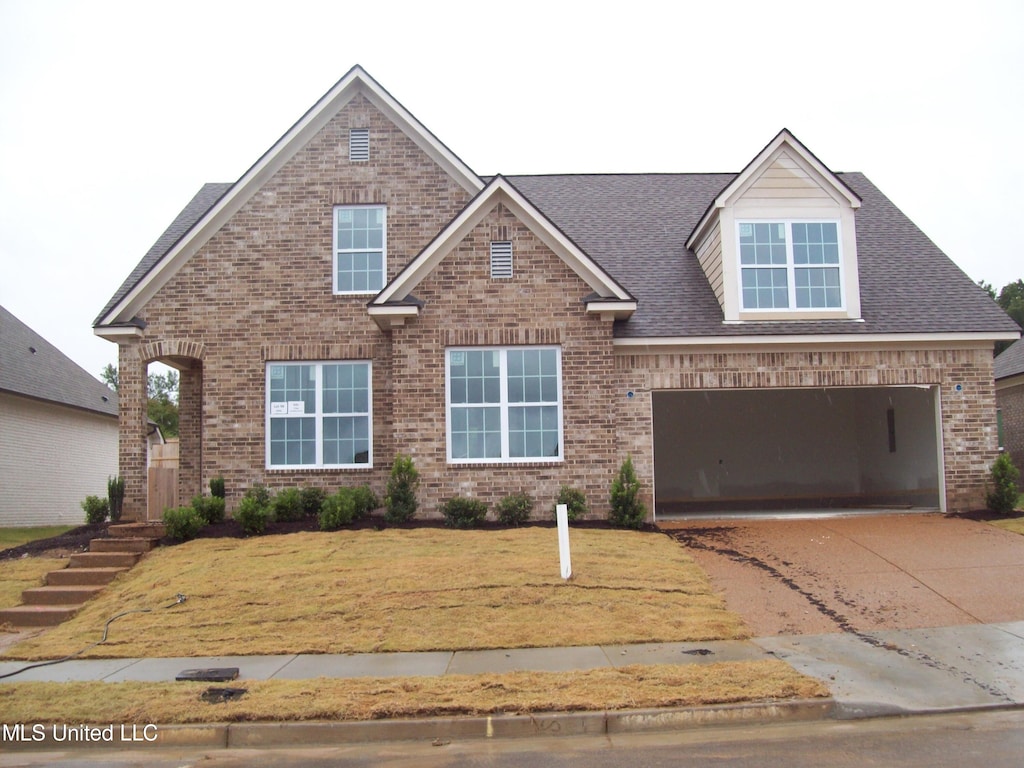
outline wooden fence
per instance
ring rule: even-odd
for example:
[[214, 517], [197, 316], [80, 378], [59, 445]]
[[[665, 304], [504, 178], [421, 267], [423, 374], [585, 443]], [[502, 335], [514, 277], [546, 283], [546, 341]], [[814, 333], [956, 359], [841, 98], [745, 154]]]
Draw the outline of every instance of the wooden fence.
[[171, 439], [165, 444], [152, 445], [150, 449], [150, 463], [148, 471], [148, 497], [147, 520], [161, 520], [165, 509], [179, 506], [178, 493], [178, 475], [179, 445], [177, 439]]

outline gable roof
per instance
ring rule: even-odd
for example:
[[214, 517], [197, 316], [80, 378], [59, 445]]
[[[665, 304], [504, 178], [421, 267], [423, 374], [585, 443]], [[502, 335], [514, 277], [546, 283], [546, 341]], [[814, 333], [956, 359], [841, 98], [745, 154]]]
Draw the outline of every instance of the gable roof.
[[700, 220], [695, 226], [687, 242], [687, 246], [693, 246], [700, 235], [714, 219], [716, 212], [744, 193], [749, 188], [771, 163], [784, 153], [817, 178], [822, 187], [838, 200], [842, 200], [853, 209], [859, 208], [861, 203], [860, 197], [823, 163], [785, 127], [754, 157], [740, 173], [736, 174], [708, 206]]
[[91, 375], [4, 308], [0, 306], [0, 390], [30, 398], [94, 412], [116, 418], [118, 414], [117, 394]]
[[1017, 375], [1024, 374], [1024, 339], [1020, 339], [1013, 344], [996, 357], [994, 363], [994, 378], [997, 380]]
[[[211, 186], [220, 188], [216, 200], [195, 218], [170, 246], [154, 258], [149, 258], [161, 241], [143, 259], [96, 319], [95, 327], [128, 325], [141, 306], [258, 191], [261, 186], [304, 146], [357, 94], [362, 94], [467, 191], [474, 194], [485, 186], [481, 179], [381, 86], [357, 64], [345, 75], [232, 185], [206, 185], [197, 196], [213, 193]], [[175, 222], [185, 222], [184, 210]]]
[[506, 178], [498, 174], [402, 271], [370, 302], [371, 315], [375, 308], [397, 303], [407, 306], [410, 293], [437, 265], [497, 205], [503, 204], [579, 276], [594, 292], [594, 300], [628, 305], [627, 313], [635, 308], [635, 300], [623, 286], [559, 229]]
[[212, 207], [234, 184], [228, 183], [206, 183], [171, 223], [121, 285], [95, 320], [93, 325], [100, 325], [111, 310], [123, 300], [128, 294], [160, 261], [171, 249]]

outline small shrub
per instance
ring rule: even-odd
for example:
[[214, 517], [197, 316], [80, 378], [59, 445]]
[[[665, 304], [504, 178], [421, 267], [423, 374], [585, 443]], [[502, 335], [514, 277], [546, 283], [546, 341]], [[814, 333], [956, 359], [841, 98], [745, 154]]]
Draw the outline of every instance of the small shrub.
[[259, 506], [269, 507], [271, 503], [271, 493], [266, 487], [258, 483], [248, 489], [243, 497], [247, 498], [251, 498], [255, 500]]
[[263, 504], [254, 496], [244, 496], [234, 516], [246, 534], [251, 536], [264, 534], [268, 522], [272, 519], [272, 512], [269, 506]]
[[380, 500], [372, 490], [368, 484], [351, 489], [355, 500], [355, 518], [364, 518], [370, 515], [370, 513], [381, 506]]
[[281, 491], [275, 496], [271, 504], [275, 519], [280, 522], [293, 522], [301, 520], [305, 514], [303, 505], [302, 492], [296, 488], [289, 488]]
[[203, 527], [205, 523], [199, 512], [194, 507], [169, 508], [164, 512], [163, 519], [168, 537], [178, 541], [187, 541], [195, 538]]
[[533, 507], [533, 500], [526, 492], [517, 492], [509, 495], [501, 499], [496, 506], [498, 520], [501, 524], [518, 527], [529, 520]]
[[567, 505], [567, 516], [569, 523], [584, 517], [588, 511], [586, 500], [584, 493], [579, 490], [563, 484], [559, 492], [553, 512], [555, 515], [558, 503]]
[[459, 497], [452, 497], [442, 507], [442, 513], [448, 526], [455, 528], [475, 528], [485, 519], [487, 511], [486, 505], [482, 500]]
[[323, 502], [319, 514], [319, 521], [320, 529], [324, 531], [336, 530], [351, 524], [357, 514], [357, 495], [354, 489], [348, 488], [342, 488], [334, 494], [326, 497]]
[[622, 527], [638, 529], [643, 526], [647, 512], [639, 497], [640, 484], [637, 478], [631, 457], [626, 458], [612, 484], [610, 498], [611, 509], [609, 518], [612, 523]]
[[385, 500], [386, 509], [385, 518], [388, 522], [396, 523], [409, 521], [414, 517], [417, 507], [416, 492], [419, 481], [419, 474], [415, 467], [411, 456], [400, 455], [395, 458], [387, 485]]
[[107, 495], [110, 520], [115, 523], [119, 522], [122, 515], [125, 490], [124, 480], [119, 477], [108, 478], [107, 489]]
[[322, 504], [327, 496], [326, 492], [322, 489], [317, 487], [306, 487], [301, 492], [301, 503], [303, 514], [307, 517], [316, 517], [320, 513]]
[[211, 493], [211, 496], [222, 499], [226, 498], [226, 494], [225, 481], [223, 477], [216, 477], [211, 479], [209, 484]]
[[989, 482], [987, 483], [986, 504], [988, 509], [999, 514], [1008, 515], [1012, 513], [1016, 507], [1018, 501], [1019, 491], [1017, 484], [1019, 476], [1019, 471], [1014, 465], [1008, 453], [1004, 452], [997, 457], [990, 470]]
[[203, 520], [205, 524], [213, 524], [223, 522], [225, 515], [225, 499], [215, 496], [205, 497], [198, 495], [191, 500], [191, 505], [197, 512]]
[[104, 522], [107, 518], [109, 514], [109, 503], [108, 499], [95, 496], [87, 496], [80, 504], [85, 513], [87, 524], [96, 524]]

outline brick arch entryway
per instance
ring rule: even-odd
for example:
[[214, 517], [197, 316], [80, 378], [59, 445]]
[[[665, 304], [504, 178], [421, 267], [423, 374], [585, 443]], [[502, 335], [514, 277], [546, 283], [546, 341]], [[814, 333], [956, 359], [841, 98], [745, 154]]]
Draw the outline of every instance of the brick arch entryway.
[[188, 499], [201, 492], [202, 442], [202, 386], [205, 345], [199, 342], [181, 339], [149, 341], [134, 338], [119, 342], [119, 472], [125, 483], [125, 502], [123, 516], [125, 520], [144, 520], [150, 517], [160, 518], [162, 509], [150, 515], [148, 508], [148, 429], [146, 380], [149, 364], [157, 361], [177, 370], [179, 374], [179, 440], [178, 499]]

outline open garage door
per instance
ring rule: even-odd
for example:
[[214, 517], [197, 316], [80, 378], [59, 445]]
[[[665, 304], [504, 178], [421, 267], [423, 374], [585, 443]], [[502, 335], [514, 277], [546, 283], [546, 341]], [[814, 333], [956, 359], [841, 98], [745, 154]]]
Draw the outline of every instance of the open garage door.
[[933, 388], [911, 387], [847, 388], [766, 390], [662, 391], [653, 392], [656, 515], [738, 511], [939, 507], [941, 466], [937, 427], [936, 394]]

